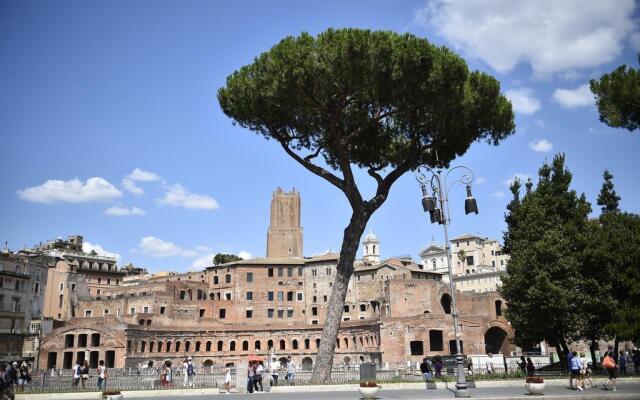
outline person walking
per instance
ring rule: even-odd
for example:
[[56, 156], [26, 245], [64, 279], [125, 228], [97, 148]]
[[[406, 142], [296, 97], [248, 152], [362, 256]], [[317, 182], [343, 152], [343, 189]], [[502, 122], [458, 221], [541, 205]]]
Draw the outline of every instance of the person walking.
[[430, 360], [429, 362], [429, 359], [425, 357], [420, 365], [420, 370], [422, 374], [424, 380], [427, 385], [427, 390], [428, 388], [428, 382], [432, 382], [432, 364]]
[[488, 353], [488, 358], [486, 362], [486, 370], [487, 374], [493, 374], [494, 370], [492, 355], [491, 353]]
[[287, 379], [288, 385], [294, 385], [295, 375], [295, 365], [291, 359], [291, 356], [288, 356], [287, 359]]
[[270, 366], [270, 370], [269, 372], [273, 381], [272, 385], [277, 387], [278, 383], [278, 379], [279, 375], [278, 370], [278, 363], [276, 359], [274, 358], [271, 363]]
[[435, 372], [435, 378], [441, 378], [442, 376], [443, 363], [441, 358], [438, 355], [435, 360], [434, 366]]
[[82, 367], [79, 360], [77, 360], [73, 368], [72, 387], [77, 390], [79, 387], [80, 382], [82, 374]]
[[186, 361], [187, 361], [185, 370], [186, 380], [186, 386], [190, 388], [194, 387], [195, 383], [195, 377], [196, 373], [194, 364], [191, 356], [189, 356]]
[[172, 381], [172, 374], [171, 361], [167, 360], [166, 360], [164, 364], [164, 366], [161, 371], [160, 380], [161, 378], [161, 384], [162, 388], [167, 388], [171, 387]]
[[535, 372], [535, 367], [530, 357], [527, 357], [526, 359], [527, 361], [526, 366], [526, 370], [527, 376], [534, 376]]
[[231, 383], [231, 371], [229, 367], [226, 367], [224, 370], [224, 388], [227, 393], [230, 393]]
[[106, 384], [107, 374], [106, 368], [104, 364], [104, 360], [100, 360], [99, 363], [97, 370], [98, 377], [97, 384], [98, 389], [103, 390], [106, 388]]
[[640, 374], [640, 349], [636, 348], [634, 348], [633, 351], [633, 360], [634, 372], [637, 376], [638, 375]]
[[15, 400], [15, 388], [14, 386], [17, 381], [17, 362], [13, 362], [13, 364], [6, 365], [5, 370], [4, 376], [5, 386], [5, 395], [11, 400]]
[[623, 376], [627, 375], [627, 357], [624, 351], [621, 350], [619, 353], [618, 362], [620, 370], [621, 375]]
[[471, 357], [470, 356], [467, 360], [467, 373], [470, 375], [474, 375], [473, 366], [473, 362]]
[[30, 380], [29, 369], [28, 365], [26, 361], [23, 361], [18, 371], [18, 378], [17, 382], [18, 386], [17, 388], [17, 392], [22, 392], [24, 391], [24, 387]]
[[580, 371], [582, 366], [581, 361], [576, 352], [572, 352], [573, 357], [571, 359], [570, 385], [570, 389], [573, 389], [572, 380], [575, 380], [576, 391], [583, 391]]
[[617, 391], [618, 366], [615, 361], [614, 357], [615, 353], [612, 346], [609, 346], [609, 350], [606, 352], [602, 362], [602, 366], [607, 370], [608, 374], [608, 379], [604, 385], [605, 390]]
[[[256, 392], [258, 391], [262, 392], [264, 391], [262, 381], [262, 377], [264, 370], [263, 366], [260, 362], [256, 362], [255, 365], [254, 386], [254, 388]], [[260, 386], [260, 389], [258, 389], [258, 386]]]
[[247, 392], [249, 393], [253, 393], [254, 391], [254, 384], [253, 384], [255, 373], [255, 367], [253, 361], [250, 361], [248, 366], [247, 375]]

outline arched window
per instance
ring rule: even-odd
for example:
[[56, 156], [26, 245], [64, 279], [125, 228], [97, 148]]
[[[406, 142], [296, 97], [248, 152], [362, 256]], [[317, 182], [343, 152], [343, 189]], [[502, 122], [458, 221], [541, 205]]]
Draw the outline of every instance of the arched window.
[[141, 326], [145, 325], [145, 321], [144, 319], [140, 319], [139, 321], [139, 325]]
[[257, 350], [261, 350], [261, 342], [258, 340], [256, 340], [254, 344], [254, 349]]
[[183, 290], [179, 292], [179, 298], [182, 300], [184, 300], [186, 295], [186, 292]]
[[140, 348], [140, 352], [143, 353], [146, 351], [146, 341], [141, 341]]
[[441, 300], [441, 304], [446, 315], [447, 314], [451, 314], [451, 297], [450, 295], [445, 293], [442, 297]]
[[186, 341], [185, 344], [185, 352], [189, 352], [190, 351], [191, 343], [190, 341]]
[[205, 347], [205, 351], [210, 352], [211, 350], [212, 343], [211, 341], [207, 341]]
[[166, 344], [166, 352], [171, 352], [171, 343], [172, 345], [171, 341], [168, 341]]
[[152, 320], [148, 319], [150, 320], [146, 320], [146, 325], [149, 326], [151, 325]]
[[362, 336], [359, 337], [360, 345], [363, 346], [364, 346], [364, 341]]
[[176, 353], [180, 352], [180, 348], [181, 342], [179, 341], [177, 341], [175, 345], [175, 351]]
[[375, 256], [376, 252], [376, 246], [375, 245], [371, 246], [373, 247], [373, 251], [372, 251]]
[[201, 346], [201, 342], [199, 341], [198, 340], [195, 344], [195, 351], [198, 352], [200, 351]]
[[280, 340], [279, 345], [280, 345], [279, 349], [281, 350], [285, 350], [286, 348], [286, 344], [285, 340]]
[[304, 347], [305, 349], [309, 349], [310, 347], [310, 340], [307, 338], [308, 339], [304, 339]]
[[495, 303], [495, 308], [496, 316], [498, 317], [502, 316], [502, 301], [500, 300], [496, 300]]
[[273, 340], [269, 339], [267, 345], [268, 349], [273, 349]]
[[163, 344], [163, 342], [159, 341], [158, 344], [158, 350], [157, 350], [159, 353], [162, 352]]
[[230, 282], [231, 284], [231, 274], [227, 274], [226, 276], [225, 274], [225, 283], [229, 284]]
[[217, 351], [223, 351], [223, 341], [218, 341], [217, 344]]
[[345, 348], [348, 348], [349, 346], [348, 339], [346, 336], [344, 339], [344, 344]]
[[[129, 354], [132, 350], [132, 341], [130, 340], [128, 341], [127, 342], [127, 352], [129, 352]], [[68, 334], [67, 336], [69, 336]]]
[[231, 351], [235, 351], [236, 349], [236, 345], [235, 341], [231, 341], [229, 344], [229, 350]]
[[315, 341], [316, 345], [316, 349], [319, 349], [320, 348], [320, 344], [321, 340], [318, 338], [317, 337]]
[[339, 348], [340, 348], [340, 339], [338, 338], [336, 338], [336, 347]]
[[293, 339], [292, 342], [292, 346], [294, 350], [297, 350], [298, 348], [298, 341], [295, 339]]
[[242, 350], [244, 351], [248, 351], [249, 349], [249, 342], [245, 340], [242, 343]]
[[152, 353], [154, 352], [155, 343], [154, 341], [150, 341], [149, 346], [149, 352]]
[[214, 276], [213, 278], [213, 282], [215, 285], [219, 284], [219, 280], [218, 276]]
[[212, 291], [209, 295], [209, 299], [212, 300], [216, 299], [215, 298], [215, 293], [213, 292]]

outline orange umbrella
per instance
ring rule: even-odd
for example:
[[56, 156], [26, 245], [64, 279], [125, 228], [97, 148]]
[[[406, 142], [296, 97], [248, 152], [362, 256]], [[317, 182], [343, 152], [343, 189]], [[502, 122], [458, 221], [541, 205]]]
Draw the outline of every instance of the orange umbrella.
[[261, 356], [255, 355], [250, 355], [248, 358], [248, 360], [249, 362], [254, 361], [261, 362], [265, 359]]

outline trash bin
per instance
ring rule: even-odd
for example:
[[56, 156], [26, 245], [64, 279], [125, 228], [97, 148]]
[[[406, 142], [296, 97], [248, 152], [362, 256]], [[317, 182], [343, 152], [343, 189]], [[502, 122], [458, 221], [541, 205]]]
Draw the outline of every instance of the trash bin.
[[360, 381], [376, 380], [376, 365], [373, 363], [362, 363], [360, 366]]

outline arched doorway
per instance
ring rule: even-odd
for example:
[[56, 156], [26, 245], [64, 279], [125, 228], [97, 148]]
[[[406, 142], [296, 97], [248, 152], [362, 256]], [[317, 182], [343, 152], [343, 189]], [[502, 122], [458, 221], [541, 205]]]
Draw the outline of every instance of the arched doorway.
[[441, 298], [441, 304], [443, 308], [445, 314], [451, 314], [451, 301], [452, 303], [451, 297], [449, 294], [445, 293]]
[[205, 360], [203, 364], [204, 367], [209, 367], [213, 366], [213, 361], [209, 359], [207, 360]]
[[303, 372], [304, 371], [311, 371], [313, 368], [313, 360], [309, 357], [305, 357], [304, 359], [303, 357], [301, 364]]
[[509, 345], [507, 337], [508, 337], [507, 332], [500, 328], [495, 326], [488, 329], [484, 336], [485, 346], [485, 353], [499, 354], [497, 353], [508, 354], [509, 352]]
[[286, 368], [286, 367], [288, 363], [288, 359], [285, 357], [281, 357], [278, 359], [281, 368]]

